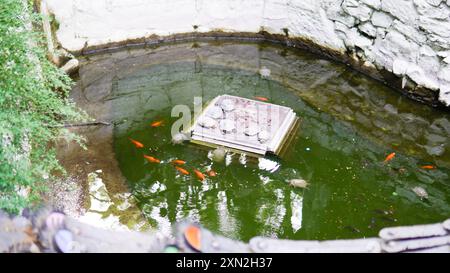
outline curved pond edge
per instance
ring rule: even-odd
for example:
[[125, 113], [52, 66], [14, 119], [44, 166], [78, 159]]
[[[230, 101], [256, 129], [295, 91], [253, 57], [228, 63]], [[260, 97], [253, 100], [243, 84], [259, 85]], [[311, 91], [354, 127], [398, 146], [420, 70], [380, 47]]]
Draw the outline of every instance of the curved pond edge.
[[358, 58], [355, 52], [349, 51], [343, 53], [337, 50], [319, 45], [311, 40], [299, 37], [291, 37], [288, 35], [272, 34], [264, 31], [258, 33], [246, 32], [226, 32], [218, 30], [209, 32], [198, 32], [182, 33], [165, 36], [152, 35], [148, 37], [115, 42], [93, 46], [87, 46], [78, 51], [72, 52], [75, 56], [86, 56], [98, 54], [115, 52], [126, 49], [147, 48], [151, 48], [168, 45], [175, 43], [196, 42], [220, 42], [227, 41], [244, 42], [248, 41], [273, 43], [291, 48], [295, 48], [308, 51], [336, 62], [342, 63], [361, 73], [382, 83], [403, 95], [413, 100], [438, 108], [448, 110], [450, 107], [439, 100], [439, 91], [432, 90], [416, 84], [410, 81], [403, 82], [403, 78], [383, 68], [377, 67], [370, 63]]
[[[105, 230], [94, 227], [48, 208], [44, 208], [30, 215], [11, 217], [0, 211], [0, 222], [9, 229], [0, 229], [0, 236], [7, 239], [0, 246], [0, 252], [5, 253], [56, 253], [166, 253], [170, 252], [191, 253], [332, 253], [450, 253], [450, 245], [448, 238], [450, 231], [450, 219], [435, 224], [391, 227], [382, 229], [376, 237], [346, 240], [327, 240], [323, 241], [307, 240], [285, 240], [263, 237], [252, 237], [248, 243], [235, 240], [215, 234], [200, 226], [186, 222], [174, 226], [173, 235], [169, 237], [159, 233], [126, 232]], [[201, 238], [201, 245], [196, 249], [184, 238], [188, 229], [197, 231]], [[45, 225], [48, 220], [58, 218], [62, 223], [50, 228]], [[30, 235], [26, 230], [32, 230], [38, 240], [30, 240]], [[60, 240], [61, 236], [70, 234], [70, 240]]]

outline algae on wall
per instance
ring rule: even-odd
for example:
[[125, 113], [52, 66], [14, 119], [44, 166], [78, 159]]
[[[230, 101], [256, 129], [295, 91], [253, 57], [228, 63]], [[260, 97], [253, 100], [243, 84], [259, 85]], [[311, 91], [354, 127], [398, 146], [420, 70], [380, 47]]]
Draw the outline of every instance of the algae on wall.
[[62, 169], [56, 159], [55, 152], [51, 146], [52, 142], [60, 138], [78, 138], [66, 130], [58, 129], [64, 122], [83, 120], [84, 116], [68, 98], [67, 93], [70, 89], [72, 82], [70, 78], [46, 59], [42, 34], [39, 30], [33, 29], [33, 25], [39, 25], [41, 18], [31, 12], [32, 3], [24, 0], [3, 0], [0, 4], [0, 152], [0, 208], [15, 213], [19, 212], [22, 208], [38, 203], [41, 193], [45, 190], [47, 182], [55, 171]]

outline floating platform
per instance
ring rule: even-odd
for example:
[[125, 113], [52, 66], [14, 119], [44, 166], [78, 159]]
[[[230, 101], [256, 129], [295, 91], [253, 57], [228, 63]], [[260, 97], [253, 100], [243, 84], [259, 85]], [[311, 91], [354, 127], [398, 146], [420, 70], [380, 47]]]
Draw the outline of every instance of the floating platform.
[[299, 120], [292, 108], [230, 95], [222, 95], [213, 99], [204, 109], [201, 114], [197, 117], [189, 130], [191, 135], [191, 142], [197, 144], [215, 148], [221, 146], [239, 153], [245, 153], [259, 157], [268, 154], [282, 155], [285, 147], [289, 144], [298, 128]]

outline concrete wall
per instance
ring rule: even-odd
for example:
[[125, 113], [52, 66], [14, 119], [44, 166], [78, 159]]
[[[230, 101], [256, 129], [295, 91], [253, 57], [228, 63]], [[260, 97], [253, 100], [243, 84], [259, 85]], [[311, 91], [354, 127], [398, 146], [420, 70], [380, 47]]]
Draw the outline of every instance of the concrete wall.
[[271, 33], [280, 34], [307, 39], [320, 46], [330, 48], [349, 55], [368, 66], [387, 70], [403, 78], [402, 86], [412, 82], [440, 94], [439, 100], [450, 107], [450, 0], [210, 0], [46, 0], [42, 0], [60, 24], [57, 33], [57, 39], [65, 49], [75, 52], [86, 46], [94, 46], [156, 35], [164, 36], [179, 33], [194, 32], [205, 32], [218, 30], [234, 32], [257, 32], [264, 30]]

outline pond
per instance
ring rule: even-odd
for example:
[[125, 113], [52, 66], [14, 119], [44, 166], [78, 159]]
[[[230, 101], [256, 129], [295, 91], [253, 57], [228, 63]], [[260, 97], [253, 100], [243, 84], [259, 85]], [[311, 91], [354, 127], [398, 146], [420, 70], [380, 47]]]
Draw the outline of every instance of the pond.
[[[348, 68], [307, 52], [265, 43], [209, 42], [193, 42], [121, 51], [91, 56], [83, 62], [78, 83], [80, 94], [77, 102], [93, 116], [113, 122], [112, 134], [114, 158], [138, 206], [151, 227], [168, 233], [173, 223], [187, 219], [197, 222], [214, 232], [232, 238], [246, 241], [255, 236], [266, 236], [275, 238], [319, 240], [376, 236], [382, 227], [438, 222], [448, 218], [450, 214], [450, 113], [445, 110], [434, 109], [407, 99], [384, 85]], [[213, 162], [208, 156], [208, 150], [189, 144], [174, 145], [171, 141], [171, 125], [180, 118], [170, 114], [175, 105], [185, 105], [194, 111], [194, 97], [201, 97], [203, 105], [222, 93], [246, 98], [265, 97], [271, 103], [291, 107], [301, 120], [296, 137], [283, 156], [257, 159], [228, 152], [226, 162]], [[185, 176], [175, 169], [171, 161], [179, 158], [187, 163], [182, 167], [191, 173]], [[289, 186], [288, 180], [305, 179], [309, 184], [306, 189]], [[206, 178], [201, 182], [193, 173], [193, 168], [203, 172]], [[270, 76], [262, 77], [258, 71], [262, 68], [270, 69]], [[428, 195], [422, 198], [413, 191], [418, 186]], [[136, 148], [129, 138], [142, 142], [145, 148]], [[160, 163], [150, 162], [143, 155], [148, 155], [159, 159]], [[395, 151], [395, 157], [384, 163], [386, 157]], [[210, 168], [216, 172], [216, 176], [205, 175]], [[149, 126], [154, 121], [163, 121], [160, 126]]]

